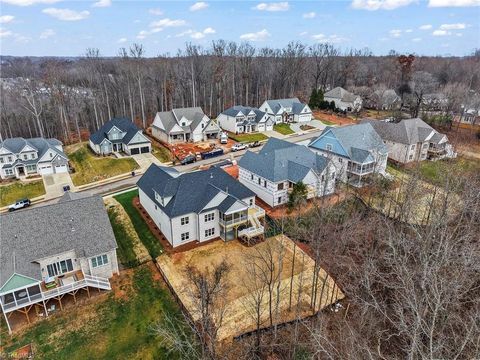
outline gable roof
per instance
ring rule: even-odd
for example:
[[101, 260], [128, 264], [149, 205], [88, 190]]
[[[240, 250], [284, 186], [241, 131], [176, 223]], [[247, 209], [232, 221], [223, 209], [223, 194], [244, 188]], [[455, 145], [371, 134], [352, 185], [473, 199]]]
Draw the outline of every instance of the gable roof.
[[[182, 128], [183, 131], [187, 133], [192, 132], [196, 129], [203, 119], [206, 116], [201, 107], [189, 107], [187, 108], [177, 108], [170, 111], [161, 112], [157, 112], [157, 115], [152, 125], [160, 129], [164, 129], [166, 133], [170, 133], [174, 127], [178, 126]], [[189, 126], [181, 126], [180, 120], [184, 117], [191, 122]]]
[[363, 123], [359, 124], [339, 127], [326, 127], [318, 138], [312, 141], [309, 146], [326, 152], [326, 149], [317, 147], [316, 142], [324, 136], [329, 133], [333, 134], [343, 148], [347, 153], [350, 159], [359, 163], [376, 161], [371, 151], [375, 151], [384, 154], [388, 152], [387, 146], [383, 143], [382, 139], [372, 126], [368, 123]]
[[257, 153], [247, 151], [237, 165], [247, 170], [273, 182], [276, 182], [288, 180], [294, 182], [302, 181], [311, 169], [319, 175], [326, 167], [329, 160], [326, 158], [313, 152], [305, 146], [299, 145], [275, 138], [270, 138], [261, 150]]
[[25, 276], [20, 274], [14, 273], [5, 283], [0, 289], [0, 294], [9, 292], [16, 289], [21, 288], [38, 283], [38, 280]]
[[[219, 193], [223, 193], [228, 197], [232, 197], [237, 201], [249, 197], [256, 196], [253, 192], [222, 170], [216, 167], [212, 167], [206, 170], [184, 173], [172, 172], [172, 169], [152, 164], [138, 181], [136, 185], [170, 217], [175, 217], [190, 213], [198, 213]], [[163, 207], [155, 198], [155, 192], [164, 197], [172, 197], [167, 205]]]
[[65, 201], [48, 205], [0, 215], [0, 287], [15, 273], [35, 279], [41, 280], [41, 271], [37, 260], [75, 249], [77, 257], [89, 257], [101, 254], [115, 249], [117, 245], [103, 201], [99, 195], [75, 200]]
[[367, 123], [371, 124], [381, 137], [384, 140], [410, 145], [429, 140], [438, 132], [422, 120], [419, 118], [413, 118], [411, 119], [406, 119], [402, 120], [398, 123], [392, 123], [368, 119], [362, 119], [361, 123]]
[[125, 133], [124, 137], [122, 138], [120, 142], [127, 144], [141, 129], [134, 124], [130, 119], [126, 118], [113, 118], [105, 123], [101, 128], [90, 136], [90, 140], [95, 144], [100, 144], [106, 138], [109, 131], [114, 127], [118, 128], [120, 130]]
[[300, 114], [303, 109], [305, 108], [306, 104], [302, 103], [301, 103], [299, 99], [295, 97], [296, 98], [279, 99], [271, 100], [267, 100], [266, 102], [270, 107], [272, 110], [274, 114], [278, 114], [281, 109], [284, 108], [292, 108], [292, 113], [296, 114]]
[[325, 92], [324, 97], [332, 98], [334, 99], [338, 99], [344, 102], [354, 102], [357, 98], [358, 96], [348, 91], [341, 87], [337, 87], [329, 91]]
[[255, 114], [255, 118], [254, 122], [259, 123], [266, 113], [265, 112], [258, 109], [258, 108], [242, 106], [241, 105], [237, 105], [227, 109], [222, 112], [222, 114], [224, 114], [228, 116], [235, 117], [237, 116], [239, 112], [245, 116], [248, 116], [249, 113], [253, 111]]
[[[8, 150], [14, 154], [18, 154], [27, 145], [34, 149], [38, 152], [36, 159], [27, 159], [28, 163], [37, 163], [42, 156], [49, 150], [53, 150], [57, 154], [66, 159], [68, 158], [65, 153], [56, 147], [63, 144], [57, 139], [53, 139], [35, 138], [27, 139], [20, 137], [16, 138], [12, 138], [6, 139], [2, 142], [0, 142], [0, 148], [4, 148]], [[20, 162], [25, 163], [22, 159], [19, 159]], [[13, 166], [14, 164], [10, 164]]]

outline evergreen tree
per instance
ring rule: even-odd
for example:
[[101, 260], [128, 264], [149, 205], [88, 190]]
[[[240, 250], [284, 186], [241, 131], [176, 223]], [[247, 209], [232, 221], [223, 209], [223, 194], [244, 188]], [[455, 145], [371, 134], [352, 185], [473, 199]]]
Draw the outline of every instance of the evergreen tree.
[[309, 101], [309, 106], [311, 109], [315, 109], [318, 108], [318, 94], [316, 89], [314, 88], [311, 93]]

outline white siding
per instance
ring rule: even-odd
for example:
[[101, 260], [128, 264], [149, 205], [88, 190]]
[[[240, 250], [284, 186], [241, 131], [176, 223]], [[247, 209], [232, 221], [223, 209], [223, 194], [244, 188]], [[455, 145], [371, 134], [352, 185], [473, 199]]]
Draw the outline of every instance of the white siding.
[[220, 114], [217, 118], [218, 123], [221, 128], [230, 132], [236, 133], [236, 121], [235, 117], [231, 117], [224, 114]]
[[170, 219], [157, 205], [157, 210], [155, 207], [155, 203], [139, 188], [139, 199], [141, 204], [145, 209], [167, 240], [173, 245]]

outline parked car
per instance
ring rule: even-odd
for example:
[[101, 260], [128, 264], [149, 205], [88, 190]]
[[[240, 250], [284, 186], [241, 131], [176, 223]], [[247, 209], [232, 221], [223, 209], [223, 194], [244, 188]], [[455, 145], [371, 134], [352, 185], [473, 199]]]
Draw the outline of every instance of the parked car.
[[202, 159], [206, 159], [218, 156], [223, 155], [224, 152], [223, 149], [219, 148], [217, 148], [210, 151], [204, 152], [201, 153], [201, 157]]
[[223, 144], [227, 144], [228, 142], [228, 135], [226, 133], [222, 133], [220, 136], [220, 143]]
[[184, 165], [196, 162], [196, 156], [194, 155], [189, 155], [187, 156], [183, 159], [181, 161], [181, 165]]
[[258, 147], [262, 145], [259, 141], [255, 141], [255, 142], [249, 144], [249, 147], [254, 148], [254, 147]]
[[247, 148], [248, 147], [244, 144], [240, 143], [237, 143], [233, 145], [231, 149], [232, 152], [243, 150]]
[[27, 207], [31, 205], [31, 201], [27, 198], [25, 198], [23, 199], [17, 200], [16, 202], [8, 207], [8, 211], [12, 212], [13, 211]]

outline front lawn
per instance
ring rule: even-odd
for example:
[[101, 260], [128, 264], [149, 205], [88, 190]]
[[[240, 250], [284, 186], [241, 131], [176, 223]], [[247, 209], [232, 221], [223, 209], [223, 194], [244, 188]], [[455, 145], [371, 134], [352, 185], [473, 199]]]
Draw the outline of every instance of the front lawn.
[[273, 128], [274, 130], [275, 131], [280, 133], [284, 135], [289, 135], [294, 133], [295, 132], [291, 129], [289, 124], [285, 123], [278, 123], [280, 124], [275, 124]]
[[147, 249], [151, 257], [154, 258], [158, 257], [162, 252], [162, 247], [158, 240], [150, 230], [146, 224], [142, 217], [138, 211], [133, 205], [133, 199], [138, 196], [138, 190], [134, 190], [116, 196], [114, 197], [123, 207], [127, 213], [130, 218], [137, 233], [140, 239], [143, 243]]
[[331, 121], [327, 120], [320, 120], [322, 123], [328, 126], [333, 126], [337, 125], [337, 124]]
[[172, 155], [170, 151], [165, 147], [164, 146], [160, 146], [154, 145], [152, 143], [153, 155], [163, 163], [166, 163], [172, 161]]
[[26, 331], [15, 334], [10, 338], [6, 332], [6, 326], [2, 316], [1, 338], [3, 350], [8, 353], [31, 343], [35, 351], [35, 359], [79, 360], [122, 359], [180, 359], [178, 354], [170, 353], [168, 348], [162, 345], [163, 339], [153, 331], [153, 327], [164, 318], [167, 313], [175, 317], [179, 323], [184, 323], [179, 308], [166, 288], [159, 285], [157, 272], [152, 265], [146, 264], [136, 269], [124, 272], [116, 280], [120, 285], [105, 297], [94, 297], [87, 302], [58, 312], [53, 316], [39, 321]]
[[267, 136], [261, 133], [252, 133], [240, 134], [228, 133], [229, 138], [230, 138], [237, 142], [244, 143], [248, 143], [252, 142], [259, 141], [267, 140], [269, 138]]
[[111, 157], [103, 157], [94, 155], [92, 151], [89, 149], [87, 144], [78, 144], [81, 146], [75, 145], [70, 149], [66, 149], [71, 165], [75, 171], [71, 176], [74, 185], [78, 186], [109, 178], [118, 175], [128, 173], [139, 168], [139, 167], [135, 160], [131, 157], [118, 159]]
[[18, 199], [27, 198], [31, 199], [45, 194], [44, 184], [42, 180], [27, 182], [22, 182], [18, 181], [8, 185], [4, 185], [0, 186], [0, 207], [6, 206], [12, 204]]

